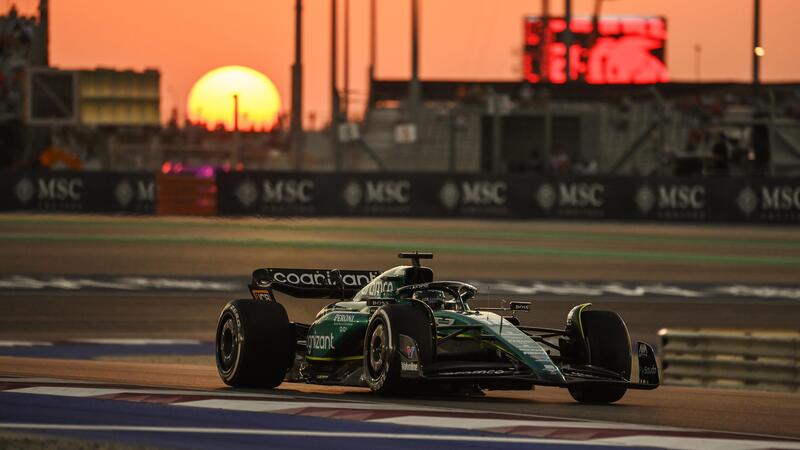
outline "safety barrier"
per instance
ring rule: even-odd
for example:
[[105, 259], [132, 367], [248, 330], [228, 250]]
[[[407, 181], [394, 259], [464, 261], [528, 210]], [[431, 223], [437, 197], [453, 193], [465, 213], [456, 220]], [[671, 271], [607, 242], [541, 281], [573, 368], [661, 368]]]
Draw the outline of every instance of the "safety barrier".
[[364, 173], [342, 172], [332, 173], [249, 171], [218, 171], [213, 178], [201, 178], [188, 174], [158, 175], [143, 173], [91, 172], [29, 170], [25, 171], [0, 171], [0, 210], [18, 210], [152, 214], [239, 215], [276, 216], [398, 217], [516, 219], [604, 220], [686, 222], [800, 223], [800, 179], [756, 178], [682, 178], [501, 174], [404, 173], [390, 172]]
[[149, 173], [42, 170], [26, 170], [24, 171], [0, 171], [0, 211], [11, 211], [15, 210], [102, 213], [118, 214], [122, 213], [135, 214], [153, 214], [155, 210], [157, 188], [154, 175]]
[[658, 332], [661, 337], [661, 356], [664, 373], [663, 378], [665, 384], [719, 387], [731, 387], [749, 389], [800, 392], [800, 331], [771, 331], [662, 329]]

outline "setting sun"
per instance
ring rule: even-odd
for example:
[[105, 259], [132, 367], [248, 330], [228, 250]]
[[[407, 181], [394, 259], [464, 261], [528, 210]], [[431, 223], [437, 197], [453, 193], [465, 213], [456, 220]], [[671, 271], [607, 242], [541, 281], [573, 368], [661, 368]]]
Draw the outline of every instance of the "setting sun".
[[190, 92], [188, 102], [188, 116], [192, 123], [203, 124], [210, 130], [221, 124], [228, 130], [234, 130], [234, 96], [238, 96], [238, 108], [239, 130], [259, 129], [268, 130], [275, 126], [281, 106], [280, 96], [275, 86], [267, 76], [253, 69], [242, 66], [225, 66], [210, 71], [196, 81]]

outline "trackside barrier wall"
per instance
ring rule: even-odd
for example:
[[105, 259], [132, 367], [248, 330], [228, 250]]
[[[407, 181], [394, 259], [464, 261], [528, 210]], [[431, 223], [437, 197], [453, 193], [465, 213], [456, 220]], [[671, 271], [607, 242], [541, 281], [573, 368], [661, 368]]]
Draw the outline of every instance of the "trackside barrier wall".
[[154, 175], [147, 173], [51, 171], [0, 171], [0, 211], [18, 210], [74, 212], [154, 214], [157, 197], [157, 187]]
[[[0, 171], [0, 210], [62, 211], [116, 213], [215, 214], [226, 215], [424, 217], [463, 217], [507, 219], [530, 219], [545, 218], [591, 220], [701, 222], [800, 223], [800, 179], [744, 178], [694, 179], [593, 176], [552, 176], [410, 173], [313, 173], [246, 171], [217, 173], [216, 180], [181, 180], [140, 173], [47, 171]], [[161, 193], [160, 181], [169, 184]]]
[[519, 175], [364, 173], [243, 172], [218, 173], [218, 211], [223, 215], [317, 216], [456, 217], [519, 219], [534, 218], [636, 220], [690, 222], [800, 223], [800, 179], [740, 179], [697, 179], [621, 177], [601, 176], [571, 176], [555, 177]]
[[663, 329], [659, 331], [661, 338], [661, 356], [664, 373], [663, 378], [665, 384], [722, 387], [800, 392], [800, 331], [790, 332], [711, 330]]

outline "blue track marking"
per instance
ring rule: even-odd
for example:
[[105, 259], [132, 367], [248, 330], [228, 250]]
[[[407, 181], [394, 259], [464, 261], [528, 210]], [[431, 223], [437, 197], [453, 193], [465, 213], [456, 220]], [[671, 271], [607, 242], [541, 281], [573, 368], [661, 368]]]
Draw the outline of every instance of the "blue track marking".
[[76, 359], [91, 359], [106, 356], [172, 355], [193, 356], [214, 356], [214, 344], [209, 342], [190, 344], [129, 345], [56, 342], [50, 345], [12, 346], [6, 347], [0, 346], [0, 356], [51, 358]]
[[[619, 449], [632, 447], [587, 444], [566, 441], [562, 443], [544, 439], [518, 437], [486, 432], [440, 429], [267, 413], [253, 413], [87, 398], [72, 398], [66, 403], [62, 397], [11, 393], [0, 393], [0, 429], [30, 433], [66, 436], [94, 440], [173, 448], [208, 449], [262, 449], [269, 448], [315, 450], [322, 448], [357, 450], [370, 450], [412, 448], [416, 450], [453, 449], [552, 449], [556, 450]], [[65, 425], [82, 425], [88, 428], [75, 430], [61, 429]], [[37, 424], [32, 428], [15, 428], [14, 424]], [[127, 428], [123, 427], [160, 427], [155, 430], [147, 428]], [[97, 426], [110, 426], [107, 430], [96, 429]], [[51, 426], [57, 429], [36, 429]], [[281, 435], [287, 432], [293, 435]]]

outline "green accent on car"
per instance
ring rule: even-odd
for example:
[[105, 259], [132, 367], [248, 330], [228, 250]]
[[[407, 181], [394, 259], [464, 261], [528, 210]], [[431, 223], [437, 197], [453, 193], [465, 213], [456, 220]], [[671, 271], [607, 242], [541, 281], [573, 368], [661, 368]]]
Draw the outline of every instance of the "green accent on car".
[[[419, 301], [402, 298], [398, 290], [408, 283], [407, 272], [420, 269], [409, 266], [398, 266], [384, 272], [365, 286], [349, 301], [338, 302], [325, 308], [310, 327], [306, 341], [306, 361], [310, 364], [317, 362], [356, 360], [352, 355], [363, 351], [366, 330], [375, 307], [367, 307], [369, 299], [385, 299], [393, 303], [408, 304]], [[459, 311], [443, 309], [432, 311], [437, 325], [450, 327], [464, 325], [482, 327], [457, 334], [459, 338], [480, 340], [483, 345], [491, 345], [528, 368], [542, 381], [557, 384], [566, 382], [564, 376], [541, 345], [498, 314], [473, 310]], [[437, 331], [439, 339], [457, 330], [451, 328]]]
[[468, 314], [464, 314], [452, 311], [438, 311], [433, 314], [438, 318], [444, 318], [454, 321], [451, 326], [466, 325], [482, 325], [481, 336], [495, 339], [504, 352], [512, 356], [533, 370], [542, 381], [565, 382], [564, 376], [541, 345], [497, 314], [477, 311], [473, 311]]
[[308, 360], [317, 361], [349, 361], [360, 360], [365, 357], [362, 355], [335, 358], [331, 357], [315, 357], [306, 355], [308, 356], [304, 357]]
[[306, 359], [310, 361], [343, 361], [360, 359], [364, 356], [355, 357], [353, 353], [359, 353], [363, 348], [363, 340], [366, 327], [369, 321], [370, 313], [342, 309], [331, 309], [314, 322], [306, 339]]
[[576, 319], [577, 325], [581, 335], [581, 339], [585, 339], [585, 334], [583, 328], [581, 317], [583, 311], [588, 307], [592, 305], [591, 303], [583, 303], [585, 304], [578, 305], [577, 310]]

